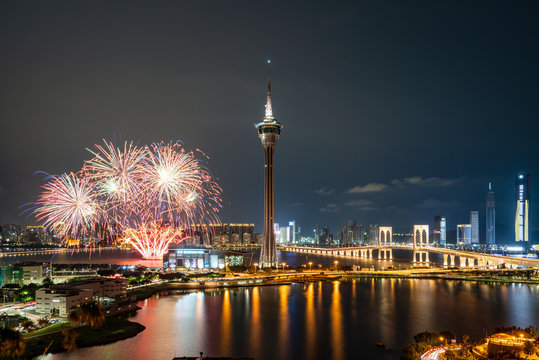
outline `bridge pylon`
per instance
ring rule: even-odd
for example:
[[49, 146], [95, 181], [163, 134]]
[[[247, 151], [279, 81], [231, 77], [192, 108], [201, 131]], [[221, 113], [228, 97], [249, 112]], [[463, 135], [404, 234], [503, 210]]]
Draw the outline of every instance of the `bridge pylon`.
[[[429, 225], [414, 225], [413, 230], [413, 258], [412, 260], [413, 264], [422, 263], [429, 264], [429, 255], [428, 248], [429, 240], [428, 242], [429, 230]], [[424, 260], [422, 259], [424, 254]]]
[[392, 244], [392, 226], [379, 226], [378, 247], [378, 259], [384, 259], [393, 260], [392, 253], [392, 248], [390, 247]]

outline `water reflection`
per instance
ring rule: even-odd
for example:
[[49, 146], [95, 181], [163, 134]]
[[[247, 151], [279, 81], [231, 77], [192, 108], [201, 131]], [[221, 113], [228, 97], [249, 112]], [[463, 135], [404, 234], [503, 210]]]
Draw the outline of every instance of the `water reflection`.
[[260, 345], [261, 337], [261, 326], [262, 326], [260, 318], [260, 292], [259, 287], [255, 287], [252, 289], [251, 304], [251, 308], [250, 335], [250, 353], [252, 354], [260, 352], [261, 344]]
[[227, 355], [231, 353], [231, 339], [232, 335], [231, 318], [230, 290], [225, 289], [223, 297], [222, 311], [221, 316], [221, 321], [220, 342], [221, 346], [220, 346], [223, 355]]
[[331, 339], [332, 355], [332, 359], [343, 359], [343, 339], [345, 335], [343, 331], [342, 317], [341, 304], [341, 296], [339, 288], [340, 282], [338, 281], [334, 281], [333, 284], [332, 301], [330, 318], [331, 330]]
[[283, 285], [279, 287], [279, 347], [280, 358], [285, 359], [289, 354], [289, 324], [288, 303], [288, 299], [290, 288], [288, 285]]
[[[466, 285], [455, 281], [407, 280], [387, 279], [383, 280], [359, 279], [354, 282], [350, 281], [312, 283], [306, 286], [300, 284], [260, 287], [238, 290], [219, 290], [212, 292], [195, 292], [178, 295], [155, 297], [138, 303], [142, 308], [133, 319], [146, 326], [146, 330], [135, 337], [104, 346], [80, 349], [72, 353], [49, 355], [46, 359], [127, 359], [131, 360], [170, 359], [176, 356], [195, 356], [201, 351], [210, 356], [246, 356], [261, 360], [286, 359], [337, 359], [356, 358], [390, 360], [400, 359], [400, 349], [412, 340], [413, 335], [426, 330], [436, 331], [450, 329], [459, 334], [469, 334], [473, 339], [484, 335], [484, 328], [491, 332], [495, 327], [514, 325], [522, 327], [537, 325], [535, 319], [539, 318], [539, 286], [513, 286], [481, 284]], [[375, 345], [380, 340], [395, 351], [377, 349]]]
[[316, 336], [316, 315], [314, 307], [314, 283], [309, 283], [306, 294], [306, 302], [305, 325], [305, 342], [304, 340], [305, 348], [305, 353], [307, 356], [307, 358], [315, 358]]

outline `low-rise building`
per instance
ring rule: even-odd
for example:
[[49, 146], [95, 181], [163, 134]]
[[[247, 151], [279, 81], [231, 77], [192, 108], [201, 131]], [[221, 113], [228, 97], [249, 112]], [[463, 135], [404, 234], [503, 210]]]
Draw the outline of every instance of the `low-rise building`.
[[52, 314], [56, 314], [62, 317], [67, 317], [71, 311], [81, 304], [93, 300], [92, 291], [88, 289], [60, 288], [56, 288], [54, 289], [41, 289], [36, 291], [36, 313], [49, 315]]
[[50, 289], [66, 289], [89, 290], [92, 294], [92, 298], [98, 299], [103, 297], [114, 298], [125, 295], [127, 286], [127, 279], [123, 278], [94, 277], [70, 283], [51, 285]]
[[170, 247], [168, 251], [163, 258], [163, 267], [172, 270], [176, 270], [177, 268], [194, 269], [224, 269], [227, 265], [232, 267], [232, 263], [235, 265], [243, 265], [244, 257], [241, 253], [235, 252], [215, 250], [211, 250], [203, 248], [181, 247]]
[[36, 291], [36, 312], [42, 314], [51, 314], [55, 313], [63, 317], [67, 316], [71, 311], [81, 304], [93, 300], [101, 300], [104, 298], [117, 298], [126, 295], [127, 279], [123, 278], [113, 278], [97, 277], [66, 284], [60, 284], [52, 285], [47, 289], [41, 289]]
[[31, 284], [41, 284], [48, 274], [48, 266], [40, 263], [25, 263], [21, 264], [0, 266], [0, 286], [3, 286], [7, 284], [16, 284], [20, 286]]

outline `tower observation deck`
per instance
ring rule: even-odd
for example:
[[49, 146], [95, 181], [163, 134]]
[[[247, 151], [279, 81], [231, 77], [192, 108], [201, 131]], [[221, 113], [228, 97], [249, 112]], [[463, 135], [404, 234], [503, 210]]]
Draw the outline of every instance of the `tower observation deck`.
[[264, 229], [260, 257], [260, 268], [277, 267], [278, 263], [275, 239], [273, 227], [274, 221], [274, 197], [273, 174], [273, 160], [276, 143], [280, 135], [282, 124], [278, 122], [273, 114], [271, 99], [271, 82], [270, 61], [268, 60], [267, 101], [265, 107], [265, 114], [261, 122], [255, 125], [264, 150], [265, 159], [264, 196]]

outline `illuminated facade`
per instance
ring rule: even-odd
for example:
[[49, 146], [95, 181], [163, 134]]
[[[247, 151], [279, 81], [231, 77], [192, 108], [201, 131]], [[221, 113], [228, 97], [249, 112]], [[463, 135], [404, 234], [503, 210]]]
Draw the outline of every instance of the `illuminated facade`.
[[495, 197], [490, 181], [488, 191], [486, 197], [486, 245], [495, 245]]
[[274, 220], [274, 197], [273, 174], [273, 160], [276, 143], [280, 135], [282, 124], [276, 121], [272, 111], [270, 72], [268, 67], [268, 79], [267, 100], [265, 107], [265, 115], [260, 123], [255, 125], [264, 150], [265, 159], [264, 201], [264, 229], [259, 263], [261, 268], [270, 267], [277, 267], [278, 263], [274, 232], [273, 228]]
[[529, 224], [530, 208], [531, 188], [530, 190], [531, 180], [530, 175], [524, 172], [520, 172], [516, 177], [515, 186], [516, 207], [515, 222], [515, 241], [529, 241]]
[[457, 244], [464, 245], [471, 245], [472, 241], [472, 228], [471, 224], [461, 224], [457, 225]]
[[474, 244], [478, 244], [479, 242], [479, 216], [478, 211], [471, 211], [470, 214], [471, 235], [471, 243]]
[[433, 240], [435, 244], [442, 245], [446, 245], [447, 241], [446, 234], [446, 223], [447, 221], [445, 216], [444, 216], [439, 215], [434, 217], [434, 224], [433, 235], [434, 239]]

